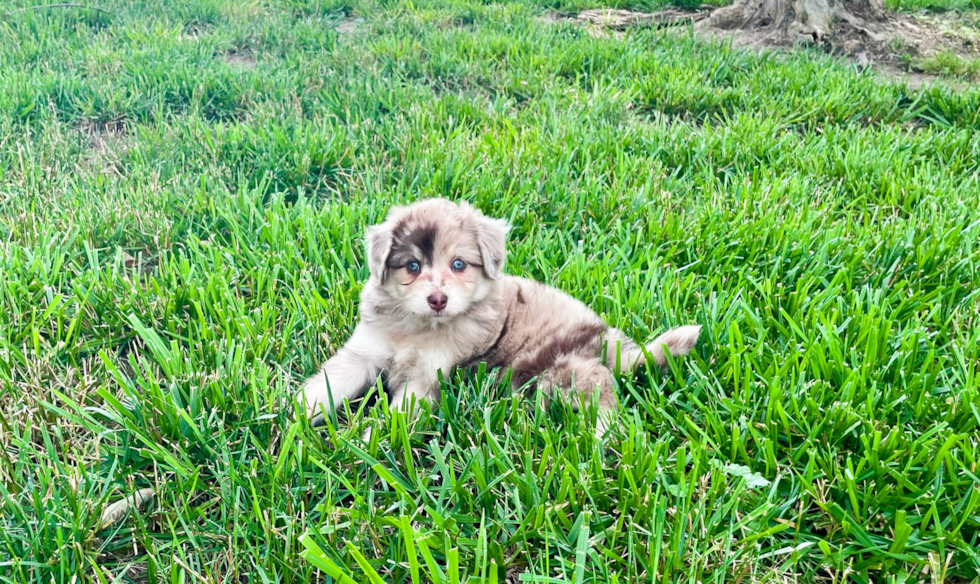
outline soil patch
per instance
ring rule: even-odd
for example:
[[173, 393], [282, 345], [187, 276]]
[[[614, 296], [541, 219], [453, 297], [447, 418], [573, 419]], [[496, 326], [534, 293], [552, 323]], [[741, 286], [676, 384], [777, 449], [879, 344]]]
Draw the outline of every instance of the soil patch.
[[[913, 14], [874, 10], [834, 13], [825, 25], [801, 25], [775, 8], [769, 13], [758, 14], [737, 3], [718, 9], [703, 4], [698, 10], [673, 9], [648, 13], [617, 9], [586, 10], [574, 15], [551, 12], [538, 17], [538, 21], [547, 24], [571, 22], [585, 26], [593, 36], [614, 36], [621, 39], [627, 29], [649, 27], [659, 28], [690, 25], [703, 37], [731, 41], [736, 46], [764, 50], [787, 50], [799, 46], [814, 46], [838, 57], [848, 59], [860, 68], [871, 67], [888, 77], [896, 78], [915, 88], [942, 78], [954, 88], [966, 88], [966, 81], [980, 79], [980, 13]], [[774, 0], [755, 0], [774, 6], [780, 4]], [[754, 0], [742, 0], [743, 5]]]
[[349, 17], [344, 19], [339, 22], [335, 29], [339, 35], [347, 35], [355, 33], [361, 24], [363, 24], [364, 20], [365, 19]]
[[125, 154], [128, 148], [127, 140], [128, 136], [128, 131], [124, 121], [119, 120], [104, 122], [88, 122], [80, 125], [77, 129], [85, 138], [87, 147], [82, 157], [82, 161], [86, 167], [91, 168], [101, 167], [118, 175], [119, 171], [115, 164], [119, 161], [120, 155]]
[[247, 69], [254, 69], [257, 65], [256, 60], [249, 50], [243, 50], [234, 49], [227, 51], [224, 55], [224, 61], [230, 65]]
[[582, 11], [575, 18], [578, 22], [617, 30], [624, 30], [631, 27], [660, 27], [689, 24], [703, 20], [709, 16], [709, 12], [705, 10], [694, 11], [676, 10], [666, 10], [650, 13], [635, 12], [627, 10], [615, 9], [595, 9]]
[[761, 26], [732, 29], [717, 26], [718, 20], [712, 17], [698, 22], [695, 27], [701, 35], [716, 38], [731, 38], [734, 45], [762, 49], [788, 49], [800, 44], [818, 47], [836, 56], [848, 59], [860, 67], [872, 67], [886, 75], [903, 79], [914, 87], [920, 86], [944, 74], [958, 74], [955, 65], [944, 70], [941, 62], [962, 63], [962, 72], [969, 72], [969, 64], [980, 58], [980, 16], [951, 13], [930, 15], [898, 13], [888, 11], [859, 25], [842, 20], [834, 20], [825, 33], [802, 35]]

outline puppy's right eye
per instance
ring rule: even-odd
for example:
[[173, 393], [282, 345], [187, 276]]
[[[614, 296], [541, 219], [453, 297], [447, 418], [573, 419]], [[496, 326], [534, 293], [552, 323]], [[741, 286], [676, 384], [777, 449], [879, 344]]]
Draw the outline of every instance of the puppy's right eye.
[[421, 266], [419, 262], [414, 260], [409, 262], [405, 265], [406, 269], [412, 274], [418, 274], [421, 270]]

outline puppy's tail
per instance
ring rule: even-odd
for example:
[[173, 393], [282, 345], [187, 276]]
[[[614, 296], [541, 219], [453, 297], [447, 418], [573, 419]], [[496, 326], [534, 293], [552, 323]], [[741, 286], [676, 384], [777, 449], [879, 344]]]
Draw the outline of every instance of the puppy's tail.
[[658, 367], [663, 368], [667, 366], [667, 356], [676, 357], [688, 354], [696, 345], [702, 328], [700, 325], [688, 325], [669, 330], [659, 336], [644, 348], [625, 338], [617, 331], [611, 337], [607, 346], [607, 365], [623, 371], [636, 370], [644, 365], [648, 355]]

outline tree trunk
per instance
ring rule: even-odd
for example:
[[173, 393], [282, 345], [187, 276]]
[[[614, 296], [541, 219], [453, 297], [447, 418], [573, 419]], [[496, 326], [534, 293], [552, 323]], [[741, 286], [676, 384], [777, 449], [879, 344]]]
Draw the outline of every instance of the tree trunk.
[[792, 40], [798, 39], [819, 43], [829, 40], [835, 24], [844, 22], [865, 35], [873, 42], [882, 42], [882, 36], [875, 32], [874, 22], [880, 19], [884, 12], [883, 0], [735, 0], [734, 4], [719, 9], [712, 13], [709, 20], [710, 26], [722, 29], [752, 29], [771, 30], [773, 35], [785, 36]]

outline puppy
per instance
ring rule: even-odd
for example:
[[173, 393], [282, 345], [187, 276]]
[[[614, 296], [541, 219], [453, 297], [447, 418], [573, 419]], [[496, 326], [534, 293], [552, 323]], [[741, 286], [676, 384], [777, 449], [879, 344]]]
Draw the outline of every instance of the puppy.
[[668, 331], [643, 349], [607, 323], [581, 302], [560, 291], [537, 282], [503, 274], [508, 226], [505, 221], [486, 217], [464, 201], [458, 204], [444, 199], [431, 199], [391, 209], [384, 223], [367, 229], [367, 259], [370, 277], [361, 294], [360, 321], [347, 343], [314, 375], [305, 382], [302, 389], [308, 416], [360, 396], [384, 374], [392, 408], [402, 408], [410, 398], [439, 401], [439, 371], [446, 378], [455, 366], [471, 367], [484, 362], [490, 367], [512, 368], [511, 383], [514, 389], [536, 386], [553, 395], [597, 399], [600, 415], [596, 433], [604, 434], [617, 402], [613, 379], [620, 372], [640, 368], [648, 357], [661, 368], [667, 364], [667, 353], [676, 356], [687, 354], [697, 342], [701, 326], [684, 326]]

